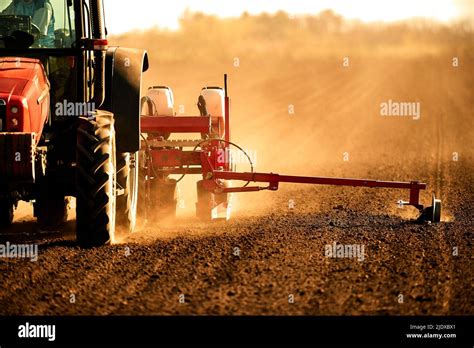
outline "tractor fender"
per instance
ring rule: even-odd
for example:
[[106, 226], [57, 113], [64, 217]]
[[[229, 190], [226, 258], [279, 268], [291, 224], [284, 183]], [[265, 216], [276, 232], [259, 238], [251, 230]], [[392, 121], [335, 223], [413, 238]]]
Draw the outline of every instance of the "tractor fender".
[[114, 114], [117, 152], [135, 152], [139, 150], [140, 146], [140, 124], [141, 92], [142, 78], [143, 72], [147, 71], [149, 66], [147, 50], [119, 47], [109, 47], [106, 54], [105, 73], [105, 100], [102, 108]]

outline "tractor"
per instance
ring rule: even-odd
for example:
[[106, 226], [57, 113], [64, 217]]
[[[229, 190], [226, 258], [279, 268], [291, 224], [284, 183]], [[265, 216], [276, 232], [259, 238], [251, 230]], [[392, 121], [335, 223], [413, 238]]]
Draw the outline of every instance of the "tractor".
[[100, 246], [114, 241], [116, 231], [133, 231], [135, 225], [138, 194], [138, 152], [140, 148], [140, 116], [142, 75], [148, 68], [148, 56], [146, 50], [108, 46], [103, 0], [0, 0], [0, 225], [4, 227], [11, 225], [19, 201], [33, 202], [34, 216], [42, 229], [56, 229], [67, 221], [69, 197], [76, 197], [76, 231], [78, 244], [84, 247]]

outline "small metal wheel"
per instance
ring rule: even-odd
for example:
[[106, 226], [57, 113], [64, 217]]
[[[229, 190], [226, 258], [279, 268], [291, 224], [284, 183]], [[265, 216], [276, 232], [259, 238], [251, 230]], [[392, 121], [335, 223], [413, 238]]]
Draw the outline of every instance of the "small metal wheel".
[[429, 221], [429, 222], [434, 223], [439, 223], [441, 220], [441, 200], [436, 198], [434, 194], [432, 196], [432, 202], [431, 206], [424, 208], [421, 212], [421, 214], [416, 221], [417, 223], [421, 223]]
[[431, 222], [436, 223], [440, 222], [441, 220], [441, 200], [436, 198], [434, 194], [432, 194], [432, 211]]

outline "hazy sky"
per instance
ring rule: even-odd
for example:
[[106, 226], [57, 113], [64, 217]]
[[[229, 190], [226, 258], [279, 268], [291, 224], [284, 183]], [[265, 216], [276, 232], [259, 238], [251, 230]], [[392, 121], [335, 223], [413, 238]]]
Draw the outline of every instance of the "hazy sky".
[[115, 34], [137, 29], [144, 29], [155, 26], [171, 29], [177, 29], [179, 25], [179, 17], [186, 9], [224, 16], [238, 16], [245, 11], [254, 14], [264, 12], [274, 12], [281, 10], [295, 14], [315, 14], [325, 9], [330, 8], [347, 18], [358, 19], [365, 21], [391, 21], [414, 17], [424, 17], [437, 19], [446, 22], [463, 16], [472, 15], [474, 6], [474, 0], [274, 0], [268, 1], [258, 0], [134, 0], [105, 0], [107, 24], [109, 34]]

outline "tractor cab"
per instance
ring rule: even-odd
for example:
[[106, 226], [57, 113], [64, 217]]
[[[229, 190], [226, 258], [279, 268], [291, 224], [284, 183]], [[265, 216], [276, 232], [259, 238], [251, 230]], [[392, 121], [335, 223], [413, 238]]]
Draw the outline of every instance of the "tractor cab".
[[76, 40], [75, 36], [76, 32], [75, 13], [72, 0], [0, 0], [0, 47], [7, 48], [70, 48], [74, 45]]

